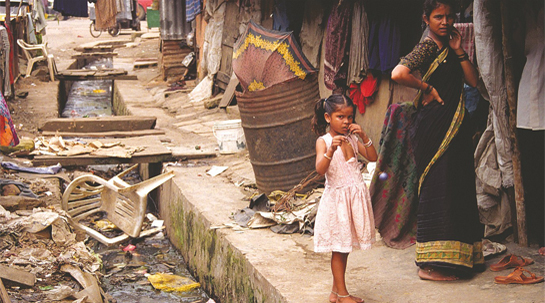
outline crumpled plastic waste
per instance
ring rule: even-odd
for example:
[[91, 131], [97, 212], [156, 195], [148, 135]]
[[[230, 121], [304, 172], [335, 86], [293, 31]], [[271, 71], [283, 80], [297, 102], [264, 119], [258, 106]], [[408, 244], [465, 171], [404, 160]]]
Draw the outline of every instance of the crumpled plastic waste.
[[188, 278], [176, 275], [170, 274], [160, 273], [156, 273], [147, 277], [149, 281], [155, 289], [162, 290], [168, 292], [174, 292], [172, 291], [181, 292], [186, 292], [194, 289], [200, 287], [200, 283], [194, 281]]

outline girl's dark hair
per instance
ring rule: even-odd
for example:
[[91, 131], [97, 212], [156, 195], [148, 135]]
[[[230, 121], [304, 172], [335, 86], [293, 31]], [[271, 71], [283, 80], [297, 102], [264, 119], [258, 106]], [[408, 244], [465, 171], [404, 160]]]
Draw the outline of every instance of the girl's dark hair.
[[[328, 124], [324, 116], [326, 112], [331, 116], [334, 112], [340, 109], [345, 106], [352, 107], [356, 114], [356, 107], [352, 100], [348, 97], [344, 95], [340, 94], [333, 94], [327, 98], [318, 100], [315, 105], [315, 113], [312, 119], [312, 130], [318, 135], [322, 135], [326, 134]], [[355, 123], [355, 117], [354, 120]]]
[[427, 17], [429, 18], [433, 10], [437, 8], [440, 4], [447, 5], [455, 12], [457, 11], [458, 7], [458, 1], [454, 0], [426, 0], [423, 5], [423, 14]]

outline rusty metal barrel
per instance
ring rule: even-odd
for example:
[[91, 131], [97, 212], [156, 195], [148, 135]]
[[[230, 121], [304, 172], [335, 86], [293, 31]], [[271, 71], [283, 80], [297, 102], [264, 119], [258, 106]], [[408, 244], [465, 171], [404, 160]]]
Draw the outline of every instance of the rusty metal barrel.
[[[314, 114], [314, 104], [319, 98], [319, 90], [316, 72], [302, 80], [298, 78], [257, 91], [237, 92], [236, 96], [250, 159], [254, 172], [258, 189], [267, 194], [275, 190], [288, 191], [298, 184], [306, 177], [315, 170], [315, 144], [317, 136], [311, 131], [311, 120]], [[303, 193], [311, 188], [302, 188]]]

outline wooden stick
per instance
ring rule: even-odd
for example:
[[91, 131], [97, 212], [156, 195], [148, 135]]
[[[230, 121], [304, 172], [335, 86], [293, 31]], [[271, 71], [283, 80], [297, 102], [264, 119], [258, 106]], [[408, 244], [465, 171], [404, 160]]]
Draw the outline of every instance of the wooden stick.
[[516, 90], [513, 72], [512, 59], [512, 51], [511, 46], [513, 42], [510, 35], [511, 22], [506, 0], [501, 0], [501, 7], [502, 33], [502, 46], [504, 59], [505, 83], [507, 90], [507, 99], [509, 107], [509, 118], [510, 138], [513, 148], [512, 160], [514, 177], [514, 185], [516, 209], [517, 233], [518, 243], [522, 246], [528, 246], [526, 223], [526, 215], [523, 183], [521, 169], [520, 153], [518, 141], [516, 134], [516, 117], [517, 97], [515, 94]]
[[0, 279], [0, 303], [11, 303], [11, 301], [5, 288], [3, 284], [2, 279]]

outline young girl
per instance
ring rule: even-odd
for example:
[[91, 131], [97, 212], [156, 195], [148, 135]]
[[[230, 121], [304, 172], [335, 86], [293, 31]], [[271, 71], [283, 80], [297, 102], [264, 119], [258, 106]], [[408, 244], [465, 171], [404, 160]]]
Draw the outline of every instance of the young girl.
[[325, 189], [321, 199], [315, 223], [314, 236], [314, 246], [315, 252], [332, 252], [331, 263], [333, 278], [333, 287], [329, 298], [330, 302], [364, 302], [361, 298], [351, 296], [347, 290], [345, 282], [345, 276], [348, 254], [354, 249], [369, 249], [375, 240], [375, 228], [369, 192], [364, 182], [361, 171], [361, 167], [357, 159], [358, 152], [370, 161], [376, 161], [377, 154], [372, 142], [359, 125], [354, 123], [355, 106], [350, 98], [343, 95], [332, 95], [326, 99], [319, 100], [315, 107], [315, 115], [312, 121], [312, 125], [314, 132], [322, 136], [317, 139], [316, 146], [316, 168], [317, 172], [326, 176]]

